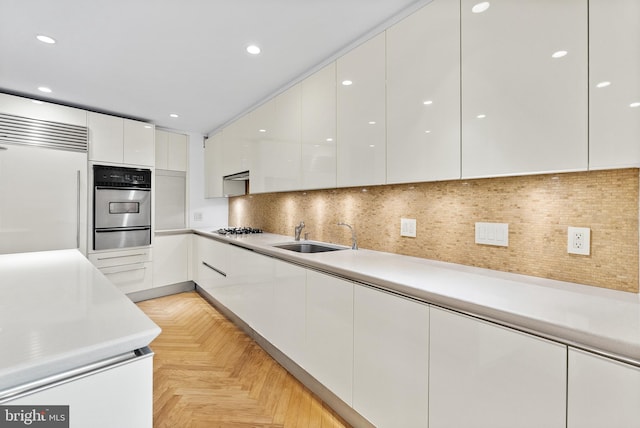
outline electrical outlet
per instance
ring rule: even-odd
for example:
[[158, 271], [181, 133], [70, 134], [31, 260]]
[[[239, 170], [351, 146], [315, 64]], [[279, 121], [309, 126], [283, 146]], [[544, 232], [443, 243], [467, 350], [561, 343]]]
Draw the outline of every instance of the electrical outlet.
[[400, 234], [401, 236], [410, 237], [416, 237], [416, 219], [411, 219], [401, 218], [401, 227]]
[[508, 247], [509, 243], [508, 236], [509, 235], [508, 228], [508, 223], [499, 223], [477, 222], [475, 224], [475, 243], [478, 244], [498, 246]]
[[568, 233], [567, 250], [569, 254], [590, 255], [590, 228], [578, 227], [568, 227]]
[[203, 220], [203, 216], [202, 212], [194, 212], [193, 215], [193, 219], [195, 222], [199, 222]]

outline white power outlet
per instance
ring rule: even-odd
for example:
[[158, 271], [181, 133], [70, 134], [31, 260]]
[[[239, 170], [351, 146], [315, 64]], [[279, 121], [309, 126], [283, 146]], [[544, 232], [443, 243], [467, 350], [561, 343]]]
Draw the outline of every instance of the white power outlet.
[[568, 238], [567, 249], [568, 253], [572, 254], [585, 255], [590, 255], [590, 228], [576, 227], [568, 227]]

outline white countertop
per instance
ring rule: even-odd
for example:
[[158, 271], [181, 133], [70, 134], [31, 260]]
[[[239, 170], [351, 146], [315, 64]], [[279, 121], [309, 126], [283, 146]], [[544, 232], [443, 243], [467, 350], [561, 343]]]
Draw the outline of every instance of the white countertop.
[[614, 357], [640, 365], [640, 295], [577, 284], [545, 279], [363, 249], [304, 254], [272, 247], [273, 244], [293, 241], [292, 237], [266, 233], [236, 236], [222, 236], [211, 232], [216, 229], [202, 229], [194, 232], [225, 242], [230, 242], [265, 254], [383, 288], [433, 304], [470, 314], [568, 344]]
[[111, 283], [77, 250], [53, 251], [0, 255], [0, 391], [145, 347], [160, 333], [160, 328]]

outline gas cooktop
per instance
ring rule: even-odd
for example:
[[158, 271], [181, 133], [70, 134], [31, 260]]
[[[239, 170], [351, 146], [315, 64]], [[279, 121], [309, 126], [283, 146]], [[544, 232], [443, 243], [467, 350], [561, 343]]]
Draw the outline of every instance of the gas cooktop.
[[260, 233], [264, 232], [261, 229], [249, 227], [232, 227], [228, 228], [222, 228], [213, 232], [223, 235], [238, 235], [251, 234]]

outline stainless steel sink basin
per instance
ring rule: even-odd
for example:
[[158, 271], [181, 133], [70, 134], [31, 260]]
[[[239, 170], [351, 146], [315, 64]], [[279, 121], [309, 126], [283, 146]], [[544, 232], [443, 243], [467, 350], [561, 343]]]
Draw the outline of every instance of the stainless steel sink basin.
[[347, 247], [344, 247], [328, 244], [313, 242], [293, 242], [291, 243], [286, 243], [273, 245], [274, 247], [288, 250], [301, 253], [314, 253], [334, 251], [347, 249]]

